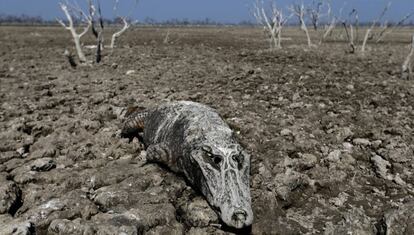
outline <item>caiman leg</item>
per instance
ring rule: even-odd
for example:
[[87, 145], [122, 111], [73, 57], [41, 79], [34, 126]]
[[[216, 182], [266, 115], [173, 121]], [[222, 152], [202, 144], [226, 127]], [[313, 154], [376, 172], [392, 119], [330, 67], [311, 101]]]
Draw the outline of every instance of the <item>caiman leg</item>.
[[170, 169], [175, 172], [178, 172], [178, 170], [176, 162], [173, 156], [172, 155], [170, 150], [166, 144], [162, 143], [158, 144], [156, 144], [148, 146], [147, 151], [147, 161], [150, 162], [154, 162], [162, 164], [166, 166]]

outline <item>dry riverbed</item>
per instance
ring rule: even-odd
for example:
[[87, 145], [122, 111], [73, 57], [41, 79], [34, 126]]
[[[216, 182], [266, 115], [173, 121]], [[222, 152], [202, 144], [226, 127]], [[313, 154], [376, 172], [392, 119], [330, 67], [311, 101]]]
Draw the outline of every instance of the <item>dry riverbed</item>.
[[277, 52], [268, 51], [259, 29], [239, 28], [170, 28], [170, 43], [162, 43], [168, 29], [144, 28], [133, 29], [118, 41], [119, 46], [111, 56], [105, 52], [102, 64], [71, 69], [63, 54], [64, 48], [72, 48], [68, 33], [60, 28], [2, 27], [0, 32], [0, 234], [115, 234], [173, 234], [231, 233], [220, 227], [220, 222], [205, 200], [187, 184], [184, 179], [155, 164], [146, 164], [144, 147], [136, 139], [131, 142], [120, 137], [120, 121], [115, 115], [117, 108], [132, 105], [151, 107], [171, 100], [192, 100], [214, 107], [234, 130], [242, 143], [251, 154], [251, 192], [255, 220], [250, 232], [254, 234], [383, 234], [414, 234], [413, 214], [414, 206], [414, 134], [414, 82], [399, 80], [399, 69], [407, 50], [410, 35], [403, 32], [380, 45], [372, 45], [365, 56], [346, 54], [346, 44], [331, 42], [312, 50], [302, 49], [304, 38], [294, 30], [288, 31], [292, 40], [285, 43], [285, 49]]

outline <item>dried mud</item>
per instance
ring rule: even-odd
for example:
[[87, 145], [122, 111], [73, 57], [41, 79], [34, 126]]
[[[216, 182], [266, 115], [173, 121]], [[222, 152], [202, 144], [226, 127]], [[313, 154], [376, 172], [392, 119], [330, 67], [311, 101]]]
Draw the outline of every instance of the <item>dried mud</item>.
[[[399, 80], [399, 69], [407, 50], [409, 36], [403, 32], [379, 45], [372, 45], [365, 55], [346, 54], [346, 44], [330, 42], [314, 49], [304, 49], [301, 35], [292, 30], [283, 50], [274, 52], [268, 51], [259, 30], [244, 28], [170, 28], [170, 43], [162, 43], [168, 29], [144, 28], [133, 29], [120, 39], [114, 53], [105, 52], [102, 64], [72, 69], [63, 56], [64, 48], [72, 48], [68, 33], [60, 28], [0, 27], [0, 234], [214, 234], [235, 233], [220, 226], [220, 222], [205, 200], [186, 183], [184, 179], [155, 164], [146, 164], [144, 147], [136, 139], [131, 142], [120, 137], [120, 122], [114, 113], [118, 108], [133, 105], [149, 107], [171, 100], [191, 100], [213, 106], [232, 127], [242, 143], [252, 155], [251, 185], [252, 201], [255, 218], [251, 234], [413, 234], [414, 154], [414, 82]], [[90, 37], [86, 43], [93, 43]]]

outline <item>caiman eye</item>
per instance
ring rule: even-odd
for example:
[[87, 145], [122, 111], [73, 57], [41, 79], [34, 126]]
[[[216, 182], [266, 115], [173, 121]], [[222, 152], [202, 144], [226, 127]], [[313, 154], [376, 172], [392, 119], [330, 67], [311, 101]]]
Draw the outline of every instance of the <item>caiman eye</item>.
[[213, 156], [213, 160], [216, 165], [217, 163], [217, 165], [221, 163], [222, 160], [220, 156]]
[[213, 153], [207, 152], [208, 157], [217, 165], [218, 165], [220, 164], [222, 160], [221, 156], [212, 154]]
[[207, 146], [203, 146], [202, 149], [204, 153], [206, 158], [208, 158], [210, 162], [216, 164], [214, 165], [219, 165], [222, 161], [222, 157], [218, 155], [214, 155], [212, 152], [212, 151], [211, 147]]

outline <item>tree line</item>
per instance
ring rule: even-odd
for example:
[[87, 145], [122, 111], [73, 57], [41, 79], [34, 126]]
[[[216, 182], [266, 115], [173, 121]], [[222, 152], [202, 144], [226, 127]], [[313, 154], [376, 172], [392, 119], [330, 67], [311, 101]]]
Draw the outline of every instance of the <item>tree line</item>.
[[[248, 26], [255, 26], [259, 24], [255, 21], [249, 20], [243, 20], [239, 22], [222, 22], [214, 20], [209, 18], [201, 19], [192, 19], [182, 18], [184, 19], [175, 18], [164, 20], [157, 20], [150, 17], [146, 17], [142, 21], [138, 21], [134, 24], [139, 25], [160, 25], [171, 26], [175, 25], [180, 26], [199, 25], [214, 26], [233, 25]], [[40, 16], [30, 16], [25, 14], [17, 15], [0, 14], [0, 25], [58, 25], [57, 21], [54, 19], [45, 19]], [[114, 25], [122, 23], [122, 19], [118, 17], [112, 19], [108, 18], [103, 18], [104, 23], [107, 25]], [[412, 20], [404, 23], [405, 26], [414, 26], [414, 20]], [[289, 26], [296, 26], [299, 24], [296, 22], [287, 22], [286, 25]], [[360, 25], [363, 26], [367, 26], [371, 24], [371, 22], [361, 22]], [[397, 23], [391, 21], [387, 23], [391, 26]], [[74, 19], [75, 22], [79, 21], [78, 19]]]

